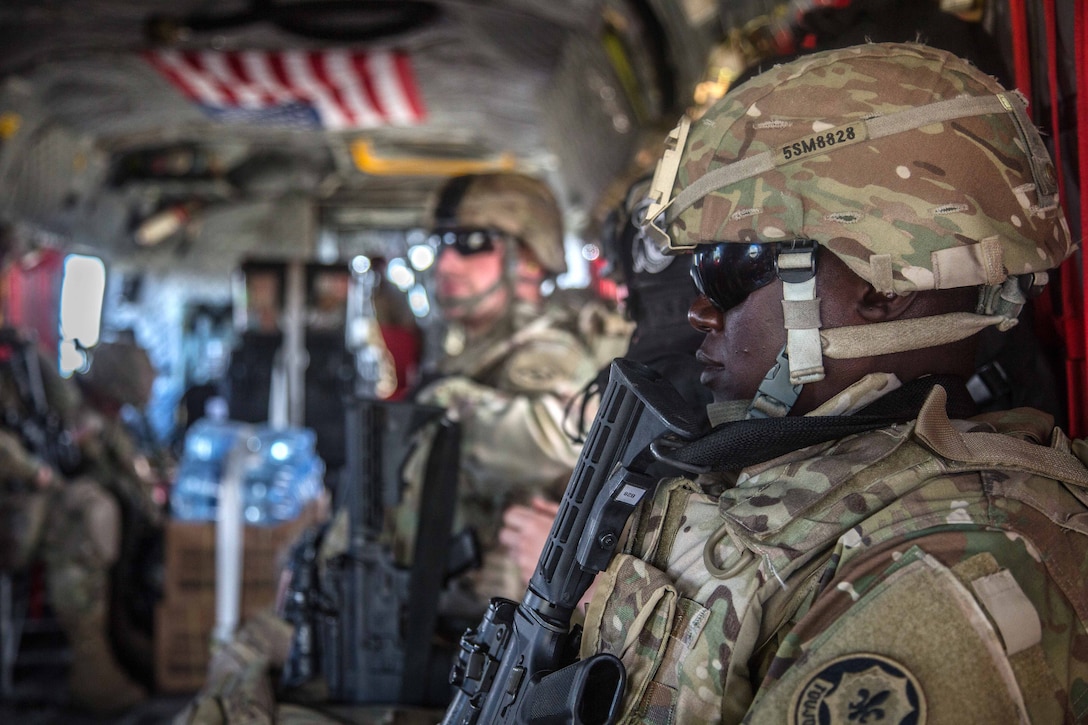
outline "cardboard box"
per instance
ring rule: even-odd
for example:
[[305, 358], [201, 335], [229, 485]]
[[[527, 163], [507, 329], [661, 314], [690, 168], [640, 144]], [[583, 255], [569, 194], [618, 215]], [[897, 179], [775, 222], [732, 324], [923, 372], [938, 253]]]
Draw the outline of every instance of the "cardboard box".
[[[171, 521], [167, 522], [165, 530], [165, 566], [164, 599], [169, 602], [186, 601], [203, 597], [214, 597], [216, 581], [215, 558], [216, 534], [214, 522]], [[242, 567], [242, 611], [249, 612], [274, 603], [280, 573], [284, 566], [291, 547], [303, 530], [318, 521], [318, 507], [314, 505], [305, 509], [298, 519], [273, 526], [245, 526]]]
[[170, 603], [164, 600], [156, 607], [154, 644], [156, 689], [160, 692], [173, 694], [194, 693], [204, 685], [206, 679], [211, 650], [211, 635], [215, 617], [214, 600], [208, 605], [190, 605], [183, 602]]
[[[192, 693], [200, 689], [205, 682], [211, 649], [211, 634], [215, 621], [215, 524], [211, 522], [191, 522], [170, 520], [165, 527], [164, 596], [156, 611], [154, 644], [157, 690], [166, 693]], [[321, 508], [317, 504], [309, 506], [298, 519], [269, 527], [245, 526], [244, 531], [240, 612], [241, 620], [275, 604], [280, 577], [292, 545], [306, 528], [318, 522]]]

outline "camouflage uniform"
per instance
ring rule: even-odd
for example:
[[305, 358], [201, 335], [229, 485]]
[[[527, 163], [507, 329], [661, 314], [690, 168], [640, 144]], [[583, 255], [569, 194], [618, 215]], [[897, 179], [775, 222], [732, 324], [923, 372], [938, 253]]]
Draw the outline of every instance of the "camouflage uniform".
[[[606, 650], [622, 658], [628, 675], [622, 722], [864, 723], [869, 722], [1078, 722], [1088, 720], [1088, 659], [1083, 650], [1088, 612], [1082, 581], [1088, 565], [1088, 447], [1068, 439], [1046, 414], [1028, 408], [949, 421], [944, 390], [936, 386], [914, 420], [796, 450], [743, 470], [664, 481], [639, 513], [621, 551], [600, 578], [586, 621], [582, 655]], [[1025, 300], [1020, 291], [1071, 255], [1072, 246], [1048, 156], [1018, 97], [948, 53], [915, 45], [875, 44], [810, 56], [774, 69], [735, 89], [689, 130], [679, 127], [654, 180], [653, 232], [676, 251], [708, 244], [813, 240], [845, 262], [855, 274], [886, 295], [978, 286], [978, 310], [821, 330], [818, 299], [781, 274], [790, 386], [822, 380], [822, 358], [862, 358], [949, 344], [990, 325], [1008, 330]], [[874, 372], [822, 404], [812, 415], [850, 415], [900, 385], [894, 376]]]
[[[894, 723], [915, 712], [919, 722], [1061, 722], [1063, 711], [1079, 722], [1088, 712], [1080, 698], [1088, 685], [1088, 660], [1075, 648], [1085, 633], [1088, 604], [1081, 585], [1088, 560], [1088, 469], [1070, 453], [1070, 443], [1045, 415], [1026, 409], [949, 423], [941, 393], [935, 393], [915, 421], [800, 450], [743, 471], [735, 478], [676, 479], [662, 484], [625, 548], [601, 577], [587, 620], [582, 654], [605, 650], [622, 657], [629, 672], [623, 722], [844, 722], [848, 705], [881, 706]], [[818, 412], [847, 408], [860, 392], [853, 388]]]
[[[445, 407], [461, 423], [462, 440], [456, 527], [473, 526], [484, 550], [485, 564], [475, 575], [475, 588], [486, 595], [519, 596], [524, 587], [518, 569], [496, 542], [503, 510], [514, 501], [527, 501], [533, 493], [559, 494], [576, 462], [580, 449], [562, 429], [566, 405], [596, 373], [596, 364], [589, 351], [564, 320], [563, 311], [554, 308], [541, 310], [520, 305], [503, 321], [459, 355], [442, 361], [447, 376], [418, 393], [417, 402]], [[411, 557], [408, 542], [414, 541], [418, 493], [422, 486], [423, 455], [416, 456], [406, 470], [405, 505], [399, 510], [396, 539], [402, 560]]]
[[[578, 312], [546, 298], [541, 304], [517, 301], [489, 329], [448, 348], [438, 370], [442, 377], [416, 394], [417, 402], [445, 407], [461, 425], [462, 439], [456, 526], [473, 526], [484, 551], [484, 567], [470, 575], [479, 601], [497, 595], [520, 597], [524, 587], [517, 567], [497, 541], [503, 510], [513, 502], [526, 502], [533, 493], [559, 493], [576, 462], [580, 448], [562, 429], [566, 404], [594, 377], [599, 366], [588, 339], [581, 335]], [[565, 271], [561, 215], [550, 190], [540, 181], [518, 174], [485, 174], [452, 179], [440, 194], [433, 215], [436, 229], [499, 229], [529, 248], [542, 269], [552, 276]], [[395, 539], [400, 560], [409, 561], [421, 486], [424, 447], [407, 469], [405, 500], [397, 515]], [[507, 268], [502, 282], [513, 301], [520, 298], [515, 292], [517, 255], [512, 244], [506, 256]]]
[[[0, 431], [0, 454], [4, 461], [0, 495], [7, 518], [3, 527], [13, 538], [9, 552], [19, 552], [5, 563], [14, 568], [25, 566], [36, 555], [44, 560], [47, 592], [55, 615], [68, 636], [74, 654], [68, 683], [73, 703], [91, 711], [112, 712], [132, 706], [147, 696], [142, 687], [133, 682], [117, 661], [107, 636], [110, 595], [110, 570], [118, 560], [121, 543], [121, 510], [117, 501], [95, 477], [83, 475], [66, 482], [40, 458], [29, 451], [14, 431]], [[80, 395], [72, 384], [61, 379], [52, 366], [43, 360], [40, 364], [46, 398], [52, 411], [71, 429], [78, 414]], [[0, 368], [0, 406], [17, 418], [28, 415], [27, 403], [21, 397], [9, 367]], [[52, 483], [43, 489], [39, 481], [47, 469]]]

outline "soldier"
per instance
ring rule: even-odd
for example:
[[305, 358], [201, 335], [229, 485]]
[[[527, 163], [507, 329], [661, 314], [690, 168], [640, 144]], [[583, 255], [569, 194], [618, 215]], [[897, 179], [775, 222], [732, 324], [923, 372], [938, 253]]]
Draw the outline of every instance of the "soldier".
[[[434, 272], [438, 306], [449, 327], [438, 380], [422, 388], [415, 396], [417, 402], [445, 407], [463, 428], [458, 512], [461, 523], [475, 528], [484, 552], [484, 566], [474, 574], [474, 599], [482, 606], [490, 596], [515, 594], [523, 588], [519, 569], [497, 540], [503, 510], [515, 501], [527, 502], [533, 494], [558, 493], [571, 473], [580, 449], [563, 430], [564, 407], [596, 373], [597, 365], [568, 308], [550, 304], [541, 291], [542, 283], [566, 271], [561, 212], [551, 190], [538, 179], [519, 174], [497, 173], [454, 177], [440, 190], [433, 212], [432, 230], [439, 246]], [[399, 522], [398, 538], [414, 539], [415, 482], [411, 481]]]
[[4, 426], [0, 431], [0, 499], [5, 516], [4, 531], [5, 566], [17, 570], [39, 557], [44, 561], [46, 591], [53, 611], [69, 640], [73, 656], [69, 676], [69, 695], [73, 706], [96, 714], [115, 713], [132, 707], [146, 698], [146, 689], [135, 682], [119, 662], [109, 639], [111, 569], [120, 558], [122, 515], [118, 500], [93, 476], [80, 475], [67, 480], [60, 471], [75, 472], [79, 464], [74, 438], [69, 443], [69, 431], [74, 430], [80, 406], [80, 394], [71, 382], [61, 379], [53, 366], [40, 359], [32, 344], [7, 327], [0, 345], [0, 402], [4, 415]]
[[[548, 186], [526, 175], [502, 173], [451, 178], [438, 194], [431, 225], [439, 244], [434, 274], [439, 308], [449, 328], [437, 377], [414, 393], [416, 402], [446, 408], [462, 427], [458, 506], [459, 526], [474, 526], [483, 550], [483, 567], [469, 576], [461, 577], [443, 598], [439, 611], [460, 626], [479, 615], [490, 596], [520, 592], [523, 585], [517, 565], [497, 539], [503, 510], [515, 500], [527, 501], [533, 494], [559, 491], [576, 463], [580, 447], [563, 432], [564, 407], [597, 373], [597, 363], [578, 332], [577, 321], [568, 308], [552, 304], [541, 295], [541, 284], [566, 270], [560, 210]], [[247, 719], [250, 707], [273, 713], [278, 722], [290, 706], [273, 702], [268, 674], [283, 664], [290, 635], [282, 621], [266, 615], [244, 625], [233, 643], [214, 652], [207, 685], [189, 707], [175, 719], [176, 724], [209, 722], [212, 711], [228, 723]], [[411, 563], [429, 429], [405, 467], [403, 503], [388, 517], [388, 536], [401, 565]], [[347, 550], [347, 515], [341, 508], [321, 539], [320, 560], [327, 561]], [[295, 709], [308, 722], [323, 721], [317, 713]], [[361, 718], [392, 718], [384, 711], [357, 715]]]
[[[704, 336], [685, 322], [693, 287], [690, 278], [690, 258], [665, 255], [640, 229], [649, 201], [647, 197], [651, 178], [647, 176], [634, 182], [619, 205], [607, 217], [601, 229], [601, 246], [608, 263], [607, 275], [624, 286], [623, 312], [634, 326], [624, 357], [643, 363], [663, 374], [668, 374], [680, 394], [693, 405], [710, 403], [710, 392], [698, 382], [702, 367], [694, 355]], [[558, 503], [536, 495], [529, 504], [514, 504], [504, 512], [500, 538], [521, 570], [523, 587], [529, 582], [558, 511]], [[599, 371], [595, 384], [597, 391], [607, 385], [609, 365]], [[582, 417], [583, 427], [588, 428], [589, 421]], [[581, 430], [578, 437], [584, 437], [586, 430]]]
[[[736, 88], [691, 127], [682, 122], [655, 175], [649, 230], [674, 251], [691, 252], [698, 291], [688, 318], [706, 336], [698, 355], [715, 402], [707, 408], [725, 458], [683, 461], [704, 473], [662, 481], [605, 573], [587, 615], [581, 655], [612, 651], [627, 665], [623, 722], [845, 723], [850, 722], [1079, 722], [1088, 717], [1084, 572], [1088, 564], [1088, 479], [1083, 441], [1070, 442], [1048, 415], [1026, 408], [974, 417], [964, 382], [972, 373], [975, 333], [987, 326], [1011, 328], [1025, 299], [1074, 248], [1058, 199], [1052, 162], [1018, 95], [949, 53], [913, 44], [873, 44], [814, 54], [775, 68]], [[754, 426], [760, 446], [732, 440]]]
[[154, 668], [151, 643], [154, 603], [161, 594], [155, 581], [161, 567], [162, 521], [162, 504], [165, 500], [164, 482], [170, 478], [169, 463], [163, 454], [150, 457], [140, 450], [121, 413], [127, 405], [142, 414], [150, 398], [156, 372], [146, 352], [128, 333], [95, 346], [89, 370], [76, 378], [86, 403], [81, 409], [76, 431], [82, 454], [81, 474], [98, 482], [118, 502], [121, 519], [118, 559], [111, 571], [111, 631], [115, 645], [131, 670], [149, 679]]

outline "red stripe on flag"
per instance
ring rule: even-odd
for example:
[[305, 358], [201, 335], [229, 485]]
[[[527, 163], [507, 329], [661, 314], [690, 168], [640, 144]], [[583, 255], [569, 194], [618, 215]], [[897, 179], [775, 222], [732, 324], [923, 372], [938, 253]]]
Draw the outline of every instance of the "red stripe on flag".
[[365, 78], [359, 75], [354, 63], [354, 54], [344, 51], [332, 51], [324, 54], [323, 61], [331, 82], [341, 89], [346, 104], [355, 116], [355, 121], [358, 126], [373, 126], [382, 120], [382, 111], [375, 106], [365, 89]]
[[[192, 70], [192, 81], [201, 81], [217, 93], [222, 96], [224, 100], [216, 101], [209, 95], [204, 102], [220, 105], [225, 105], [231, 107], [240, 107], [239, 98], [229, 85], [224, 84], [208, 66], [202, 52], [194, 51], [183, 51], [181, 55], [187, 66]], [[198, 93], [202, 89], [197, 85]]]
[[405, 96], [409, 103], [414, 121], [421, 121], [427, 114], [418, 87], [410, 61], [407, 55], [399, 52], [395, 54], [395, 65], [400, 84]]
[[252, 93], [259, 99], [259, 103], [266, 106], [275, 103], [276, 99], [250, 72], [243, 61], [242, 56], [237, 53], [226, 54], [226, 66], [235, 77], [243, 84], [250, 88]]
[[212, 108], [228, 110], [275, 111], [300, 102], [313, 107], [325, 127], [330, 129], [359, 128], [418, 122], [425, 117], [425, 111], [408, 56], [402, 52], [378, 51], [370, 53], [337, 49], [325, 51], [150, 51], [143, 57], [188, 98]]
[[356, 72], [356, 76], [359, 80], [367, 99], [376, 112], [383, 117], [388, 117], [387, 112], [376, 90], [369, 66], [368, 56], [360, 54], [355, 54], [352, 59], [352, 65]]
[[325, 63], [326, 53], [310, 52], [306, 57], [314, 77], [327, 92], [344, 116], [344, 126], [351, 127], [357, 125], [358, 121], [356, 109], [352, 108], [345, 97], [345, 90], [331, 78]]

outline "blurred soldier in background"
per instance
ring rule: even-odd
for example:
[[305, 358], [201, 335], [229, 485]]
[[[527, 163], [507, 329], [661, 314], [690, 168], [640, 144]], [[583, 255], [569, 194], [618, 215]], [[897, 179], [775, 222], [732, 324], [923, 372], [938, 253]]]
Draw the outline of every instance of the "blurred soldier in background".
[[[0, 328], [0, 407], [4, 413], [0, 433], [0, 534], [3, 538], [0, 554], [5, 569], [20, 573], [39, 558], [44, 564], [48, 602], [69, 640], [73, 655], [69, 677], [70, 699], [74, 706], [96, 713], [120, 712], [145, 699], [146, 690], [134, 681], [119, 662], [109, 638], [109, 613], [111, 597], [111, 572], [121, 553], [122, 510], [117, 498], [94, 476], [78, 475], [83, 463], [73, 432], [82, 406], [76, 385], [59, 377], [54, 364], [40, 358], [32, 342], [23, 338], [15, 329]], [[13, 239], [7, 236], [1, 253], [5, 261], [12, 253]]]
[[[519, 570], [497, 539], [503, 511], [514, 501], [528, 502], [534, 493], [558, 497], [572, 470], [581, 448], [563, 430], [564, 407], [598, 371], [588, 341], [579, 336], [577, 320], [568, 307], [552, 303], [542, 295], [541, 284], [566, 271], [562, 217], [552, 191], [539, 180], [521, 174], [499, 173], [454, 177], [441, 189], [434, 207], [432, 229], [438, 247], [434, 278], [439, 308], [449, 327], [438, 379], [424, 386], [414, 397], [417, 402], [445, 407], [462, 426], [461, 473], [458, 495], [460, 524], [474, 527], [484, 551], [484, 566], [472, 575], [471, 603], [482, 606], [492, 596], [517, 594], [522, 586]], [[413, 541], [420, 472], [416, 470], [398, 520], [397, 541]]]
[[[449, 327], [439, 367], [414, 395], [415, 402], [444, 408], [461, 424], [462, 436], [456, 529], [474, 527], [483, 551], [483, 567], [457, 579], [445, 593], [439, 608], [450, 636], [458, 637], [466, 624], [479, 616], [491, 596], [518, 594], [523, 586], [517, 565], [497, 539], [503, 510], [515, 501], [528, 502], [535, 493], [557, 498], [576, 463], [580, 448], [562, 429], [566, 406], [597, 373], [598, 364], [580, 330], [577, 311], [542, 296], [541, 285], [566, 270], [561, 213], [548, 186], [526, 175], [501, 173], [454, 177], [439, 192], [433, 213], [433, 232], [437, 245], [435, 280], [439, 310]], [[319, 714], [275, 702], [269, 673], [283, 665], [289, 646], [289, 626], [275, 617], [261, 616], [242, 627], [233, 643], [214, 652], [207, 685], [175, 723], [242, 721], [259, 710], [281, 722], [297, 716], [308, 722], [325, 721]], [[404, 469], [402, 504], [387, 513], [387, 535], [399, 566], [411, 566], [425, 463], [434, 431], [425, 427]], [[342, 506], [321, 536], [319, 559], [326, 562], [347, 552], [348, 518]]]
[[[622, 304], [624, 315], [635, 325], [624, 357], [641, 362], [669, 377], [679, 392], [694, 406], [711, 402], [710, 392], [698, 381], [703, 367], [694, 356], [704, 336], [687, 323], [688, 306], [696, 293], [690, 277], [690, 260], [685, 257], [667, 256], [640, 230], [649, 201], [650, 176], [634, 181], [619, 205], [608, 214], [601, 228], [600, 242], [607, 264], [604, 273], [624, 289]], [[521, 572], [523, 588], [527, 584], [535, 568], [558, 509], [558, 502], [535, 495], [530, 503], [511, 505], [504, 514], [500, 540], [506, 546]], [[606, 364], [584, 394], [587, 400], [607, 384], [608, 368]], [[577, 416], [581, 427], [576, 437], [583, 438], [591, 418], [584, 411]]]
[[126, 406], [141, 414], [150, 399], [156, 372], [146, 352], [129, 333], [119, 334], [116, 340], [103, 342], [94, 348], [89, 369], [76, 378], [85, 400], [75, 433], [82, 453], [80, 473], [93, 479], [113, 496], [120, 508], [121, 524], [118, 559], [111, 572], [111, 634], [119, 653], [133, 672], [149, 685], [153, 666], [151, 641], [154, 604], [160, 592], [162, 537], [162, 506], [165, 501], [165, 485], [171, 475], [169, 462], [164, 452], [149, 456], [140, 450], [122, 415]]

